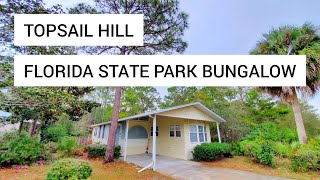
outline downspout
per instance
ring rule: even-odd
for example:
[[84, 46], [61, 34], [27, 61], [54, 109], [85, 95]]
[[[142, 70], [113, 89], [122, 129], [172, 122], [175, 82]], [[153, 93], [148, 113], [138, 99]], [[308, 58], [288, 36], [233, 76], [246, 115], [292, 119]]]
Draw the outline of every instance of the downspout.
[[153, 117], [150, 115], [148, 116], [151, 118], [153, 118], [153, 147], [152, 150], [153, 151], [152, 154], [152, 162], [150, 164], [143, 168], [138, 171], [138, 173], [140, 173], [147, 169], [152, 167], [153, 165], [153, 169], [155, 172], [155, 155], [156, 149], [155, 145], [156, 145], [155, 141], [156, 137], [156, 115], [153, 116], [155, 117]]

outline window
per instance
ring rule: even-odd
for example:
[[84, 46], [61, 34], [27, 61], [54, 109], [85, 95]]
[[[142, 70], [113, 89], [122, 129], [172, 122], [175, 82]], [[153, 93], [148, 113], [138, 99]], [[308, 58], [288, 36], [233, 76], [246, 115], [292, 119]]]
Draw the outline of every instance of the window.
[[101, 138], [104, 138], [106, 126], [105, 124], [104, 126], [101, 127], [103, 127], [102, 134]]
[[94, 128], [94, 136], [97, 136], [97, 128]]
[[[156, 136], [158, 136], [158, 126], [156, 126]], [[153, 136], [153, 125], [151, 128], [151, 136]]]
[[181, 130], [180, 125], [176, 125], [175, 128], [176, 126], [176, 137], [181, 137]]
[[206, 126], [204, 125], [190, 125], [190, 142], [205, 142], [209, 141], [207, 139], [207, 135]]
[[195, 125], [190, 125], [190, 141], [193, 142], [198, 142], [197, 133], [197, 126]]
[[101, 138], [102, 136], [102, 126], [99, 126], [99, 134], [98, 138]]
[[181, 137], [181, 130], [180, 125], [170, 125], [170, 129], [169, 134], [170, 137]]
[[175, 126], [174, 125], [170, 125], [170, 134], [169, 132], [170, 136], [170, 137], [174, 137]]

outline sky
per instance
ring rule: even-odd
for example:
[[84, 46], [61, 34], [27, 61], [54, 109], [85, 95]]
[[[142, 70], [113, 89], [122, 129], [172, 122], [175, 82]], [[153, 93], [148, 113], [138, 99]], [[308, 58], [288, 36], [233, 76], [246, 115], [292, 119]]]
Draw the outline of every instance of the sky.
[[[185, 54], [200, 55], [246, 55], [255, 45], [257, 41], [261, 39], [262, 34], [269, 32], [272, 28], [276, 28], [282, 25], [301, 25], [306, 22], [312, 22], [313, 24], [320, 25], [320, 15], [319, 10], [320, 4], [320, 0], [309, 0], [305, 1], [297, 0], [240, 0], [196, 0], [180, 0], [180, 6], [181, 10], [189, 14], [189, 28], [186, 32], [184, 38], [189, 44]], [[61, 4], [65, 7], [70, 7], [75, 4], [82, 2], [90, 2], [90, 0], [45, 0], [46, 4], [50, 6], [57, 3]], [[318, 110], [320, 115], [320, 92], [315, 97], [306, 99]], [[162, 96], [167, 95], [166, 88], [156, 87]]]

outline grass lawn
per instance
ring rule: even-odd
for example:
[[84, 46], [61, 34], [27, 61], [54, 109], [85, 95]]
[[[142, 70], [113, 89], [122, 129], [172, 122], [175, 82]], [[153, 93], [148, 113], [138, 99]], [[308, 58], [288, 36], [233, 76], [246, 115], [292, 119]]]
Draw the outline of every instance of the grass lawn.
[[237, 156], [233, 158], [225, 158], [217, 161], [209, 162], [204, 162], [203, 165], [208, 166], [214, 167], [218, 167], [232, 169], [247, 171], [260, 174], [274, 176], [290, 178], [296, 179], [309, 180], [314, 180], [318, 179], [320, 180], [320, 172], [294, 172], [289, 169], [290, 167], [289, 161], [285, 159], [277, 159], [276, 162], [278, 165], [277, 167], [273, 168], [263, 165], [252, 162], [249, 158], [240, 156]]
[[[140, 167], [120, 161], [108, 164], [103, 164], [101, 159], [90, 160], [86, 159], [91, 165], [93, 169], [92, 174], [90, 178], [91, 180], [112, 179], [157, 179], [161, 180], [164, 179], [171, 179], [171, 178], [156, 172], [150, 171], [152, 170], [147, 170], [141, 173], [137, 173]], [[50, 169], [50, 165], [46, 165], [42, 166], [35, 165], [30, 167], [27, 169], [17, 169], [13, 168], [5, 169], [0, 169], [0, 180], [41, 180], [46, 178], [46, 172]]]

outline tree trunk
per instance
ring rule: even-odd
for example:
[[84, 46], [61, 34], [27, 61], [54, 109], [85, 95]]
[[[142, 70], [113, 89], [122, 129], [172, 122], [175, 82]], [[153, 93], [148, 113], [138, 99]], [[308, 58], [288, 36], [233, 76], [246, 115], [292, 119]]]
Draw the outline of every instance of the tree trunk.
[[29, 133], [30, 136], [33, 136], [35, 134], [37, 123], [37, 119], [34, 119], [31, 126]]
[[121, 87], [116, 87], [115, 91], [115, 95], [113, 108], [111, 120], [111, 125], [109, 130], [109, 134], [106, 151], [104, 159], [104, 161], [102, 162], [106, 163], [113, 162], [114, 160], [114, 150], [116, 138], [117, 125], [118, 123], [120, 109], [121, 95]]
[[[116, 87], [115, 92], [114, 102], [113, 107], [111, 120], [111, 124], [110, 126], [108, 139], [105, 156], [103, 162], [104, 163], [109, 163], [114, 161], [114, 150], [116, 138], [116, 134], [119, 116], [121, 99], [121, 87]], [[122, 47], [121, 50], [121, 54], [119, 55], [125, 55], [125, 47]]]
[[302, 144], [306, 144], [307, 142], [307, 137], [306, 133], [302, 116], [301, 112], [301, 108], [298, 99], [297, 94], [295, 88], [293, 91], [293, 99], [291, 103], [295, 119], [295, 121], [297, 128], [298, 135], [299, 141]]
[[24, 120], [22, 120], [24, 119], [20, 120], [19, 131], [19, 133], [21, 133], [23, 126]]

